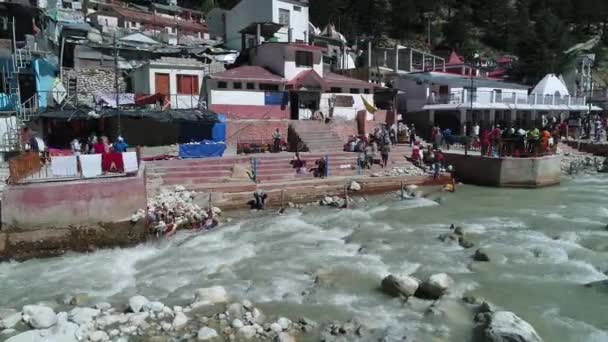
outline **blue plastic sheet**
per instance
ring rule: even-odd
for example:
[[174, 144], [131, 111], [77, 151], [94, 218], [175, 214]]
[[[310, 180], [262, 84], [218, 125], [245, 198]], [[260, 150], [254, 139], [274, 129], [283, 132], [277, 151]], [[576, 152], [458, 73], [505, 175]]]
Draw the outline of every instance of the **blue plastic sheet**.
[[225, 142], [226, 140], [226, 119], [225, 115], [219, 114], [218, 115], [219, 123], [215, 123], [213, 126], [212, 131], [212, 140], [216, 142]]
[[222, 143], [218, 143], [211, 141], [205, 141], [195, 144], [179, 144], [179, 157], [184, 159], [197, 158], [202, 158], [219, 157], [223, 156], [224, 152], [226, 148], [226, 144]]

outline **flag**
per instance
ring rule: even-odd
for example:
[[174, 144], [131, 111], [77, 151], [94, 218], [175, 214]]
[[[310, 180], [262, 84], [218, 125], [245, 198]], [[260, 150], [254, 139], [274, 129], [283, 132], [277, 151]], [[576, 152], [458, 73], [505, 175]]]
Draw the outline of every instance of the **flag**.
[[362, 99], [367, 111], [373, 114], [377, 111], [379, 109], [372, 104], [368, 102], [365, 98], [366, 97], [361, 96]]

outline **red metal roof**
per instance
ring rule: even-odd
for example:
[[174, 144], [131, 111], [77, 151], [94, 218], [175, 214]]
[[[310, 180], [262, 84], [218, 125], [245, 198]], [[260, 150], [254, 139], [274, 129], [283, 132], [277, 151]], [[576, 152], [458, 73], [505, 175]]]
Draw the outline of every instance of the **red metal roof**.
[[327, 85], [332, 86], [346, 86], [344, 85], [369, 89], [373, 88], [373, 84], [357, 79], [330, 72], [327, 72], [323, 78]]
[[111, 6], [110, 8], [119, 16], [130, 19], [130, 20], [155, 26], [173, 27], [196, 32], [208, 32], [207, 24], [204, 24], [177, 19], [172, 19], [156, 15], [149, 13], [131, 9], [118, 6]]
[[297, 76], [290, 80], [287, 84], [293, 86], [294, 88], [298, 88], [302, 86], [306, 86], [305, 82], [308, 81], [316, 82], [321, 87], [327, 89], [334, 87], [342, 88], [347, 87], [365, 88], [369, 89], [373, 88], [373, 84], [356, 79], [333, 73], [327, 72], [323, 78], [314, 70], [310, 69], [305, 71], [300, 72]]
[[279, 76], [274, 74], [266, 69], [262, 67], [258, 66], [243, 66], [210, 75], [211, 79], [231, 81], [248, 80], [259, 81], [276, 84], [283, 84], [286, 80]]
[[452, 51], [446, 64], [447, 65], [453, 65], [464, 64], [464, 58], [454, 51]]

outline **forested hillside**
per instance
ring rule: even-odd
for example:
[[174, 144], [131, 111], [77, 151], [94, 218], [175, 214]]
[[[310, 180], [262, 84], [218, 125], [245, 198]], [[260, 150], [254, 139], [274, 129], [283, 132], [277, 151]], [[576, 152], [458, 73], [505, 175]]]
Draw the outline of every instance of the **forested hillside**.
[[[511, 73], [513, 78], [526, 82], [533, 82], [548, 72], [561, 73], [573, 60], [573, 55], [565, 52], [572, 46], [597, 36], [602, 39], [592, 47], [601, 63], [604, 59], [604, 49], [608, 44], [608, 0], [310, 0], [310, 15], [312, 23], [322, 28], [329, 22], [351, 40], [365, 36], [372, 37], [378, 42], [390, 38], [411, 43], [426, 44], [428, 26], [430, 22], [432, 44], [429, 49], [443, 51], [455, 49], [470, 59], [475, 53], [489, 54], [496, 53], [512, 54], [519, 57], [519, 61]], [[230, 7], [239, 0], [202, 0], [201, 6], [208, 8], [215, 6]]]

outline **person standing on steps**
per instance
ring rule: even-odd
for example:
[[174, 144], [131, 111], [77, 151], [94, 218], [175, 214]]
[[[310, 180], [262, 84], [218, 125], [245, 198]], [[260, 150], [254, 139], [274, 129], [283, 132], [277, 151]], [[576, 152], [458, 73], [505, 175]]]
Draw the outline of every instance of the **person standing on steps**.
[[282, 135], [281, 134], [279, 128], [277, 128], [275, 132], [274, 132], [272, 136], [273, 140], [273, 152], [276, 153], [280, 152], [280, 147]]
[[413, 147], [416, 141], [416, 131], [415, 126], [413, 123], [411, 126], [409, 137], [410, 143], [410, 147]]
[[382, 168], [386, 168], [388, 163], [389, 156], [390, 150], [391, 149], [390, 144], [383, 143], [381, 147], [380, 146], [381, 156], [381, 164]]

